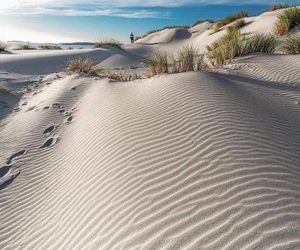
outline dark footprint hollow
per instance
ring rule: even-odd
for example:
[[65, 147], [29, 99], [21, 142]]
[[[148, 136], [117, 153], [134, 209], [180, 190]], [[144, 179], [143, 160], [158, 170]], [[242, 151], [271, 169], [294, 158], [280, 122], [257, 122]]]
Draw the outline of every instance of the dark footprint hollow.
[[49, 139], [45, 141], [45, 142], [41, 148], [45, 148], [50, 147], [56, 144], [57, 140], [56, 138], [49, 138]]
[[7, 164], [11, 164], [11, 163], [14, 158], [19, 157], [25, 154], [26, 152], [26, 150], [22, 150], [10, 156], [8, 160], [7, 159]]
[[71, 115], [67, 120], [67, 122], [71, 122], [73, 119], [73, 117]]
[[11, 167], [11, 165], [6, 165], [0, 168], [0, 178], [1, 178], [6, 175], [9, 171]]
[[43, 134], [47, 134], [52, 132], [57, 128], [55, 127], [57, 126], [53, 125], [44, 130]]

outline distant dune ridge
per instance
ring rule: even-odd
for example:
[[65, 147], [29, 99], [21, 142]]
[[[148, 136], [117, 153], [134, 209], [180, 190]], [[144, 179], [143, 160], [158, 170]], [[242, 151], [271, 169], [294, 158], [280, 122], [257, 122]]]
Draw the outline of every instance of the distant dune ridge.
[[[80, 57], [94, 60], [97, 69], [107, 69], [142, 72], [145, 66], [144, 59], [155, 50], [175, 53], [181, 46], [192, 44], [204, 52], [207, 46], [225, 33], [227, 28], [211, 35], [210, 23], [206, 22], [189, 29], [173, 29], [151, 34], [139, 40], [137, 44], [124, 46], [120, 49], [107, 46], [99, 49], [18, 52], [0, 55], [0, 160], [0, 249], [241, 249], [300, 249], [300, 237], [300, 55], [266, 54], [252, 54], [235, 60], [225, 66], [201, 72], [189, 72], [177, 74], [165, 74], [128, 82], [121, 82], [93, 75], [66, 75], [63, 71], [69, 61]], [[241, 32], [271, 32], [282, 9], [245, 19], [247, 25], [241, 28]]]

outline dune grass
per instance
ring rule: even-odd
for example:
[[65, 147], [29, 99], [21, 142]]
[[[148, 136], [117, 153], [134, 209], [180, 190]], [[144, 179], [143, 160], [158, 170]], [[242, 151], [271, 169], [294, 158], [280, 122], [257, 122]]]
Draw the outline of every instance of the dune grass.
[[17, 48], [17, 50], [34, 50], [37, 48], [35, 48], [31, 46], [29, 46], [31, 45], [27, 43], [25, 44], [20, 44]]
[[6, 51], [7, 47], [7, 45], [5, 43], [1, 42], [0, 43], [0, 52], [2, 52]]
[[167, 73], [169, 72], [168, 67], [168, 57], [167, 53], [164, 53], [158, 52], [149, 56], [146, 61], [147, 64], [150, 68], [152, 76], [163, 73]]
[[40, 49], [51, 50], [59, 50], [63, 49], [59, 46], [54, 44], [43, 44], [39, 46]]
[[197, 25], [205, 22], [214, 23], [214, 20], [210, 19], [205, 19], [203, 20], [198, 20], [190, 27], [193, 27]]
[[214, 32], [217, 32], [221, 30], [221, 28], [239, 19], [246, 17], [248, 17], [248, 12], [244, 11], [240, 11], [240, 12], [226, 17], [217, 22], [214, 27]]
[[284, 53], [287, 54], [300, 54], [300, 32], [297, 33], [292, 35], [286, 38], [281, 45], [279, 49]]
[[227, 30], [238, 30], [245, 26], [246, 24], [245, 20], [243, 19], [239, 19], [241, 20], [236, 21], [233, 25], [227, 28]]
[[287, 4], [273, 4], [273, 6], [272, 4], [268, 10], [269, 11], [273, 11], [281, 9], [289, 8], [290, 6]]
[[290, 30], [298, 25], [300, 25], [300, 8], [298, 7], [294, 7], [286, 9], [279, 17], [275, 25], [275, 28], [274, 33], [279, 36], [282, 36], [287, 34]]
[[8, 89], [2, 86], [0, 86], [0, 93], [9, 93], [12, 92]]
[[248, 36], [243, 34], [239, 31], [235, 29], [236, 30], [229, 30], [226, 34], [216, 41], [207, 47], [208, 53], [208, 57], [210, 61], [213, 66], [226, 64], [228, 62], [237, 57], [249, 54], [259, 52], [268, 53], [272, 53], [275, 51], [277, 44], [276, 38], [271, 34], [259, 34]]
[[118, 41], [114, 39], [111, 39], [107, 40], [100, 40], [95, 42], [94, 47], [95, 48], [102, 48], [104, 46], [111, 46], [117, 48], [121, 48], [121, 46], [122, 44]]
[[175, 25], [173, 26], [166, 26], [162, 28], [158, 29], [154, 29], [149, 31], [144, 34], [141, 38], [143, 38], [153, 33], [159, 32], [166, 29], [172, 29], [179, 28], [188, 29], [191, 27], [188, 25]]
[[173, 55], [169, 55], [165, 53], [158, 52], [153, 54], [147, 59], [147, 63], [151, 71], [151, 76], [157, 75], [163, 73], [177, 73], [195, 71], [200, 71], [205, 69], [209, 66], [205, 62], [204, 54], [199, 53], [199, 52], [194, 46], [188, 45], [181, 48], [177, 53]]
[[73, 73], [82, 74], [94, 74], [95, 72], [95, 66], [96, 64], [92, 59], [88, 58], [77, 58], [79, 59], [72, 60], [68, 63], [66, 68], [65, 71], [69, 74], [75, 74]]

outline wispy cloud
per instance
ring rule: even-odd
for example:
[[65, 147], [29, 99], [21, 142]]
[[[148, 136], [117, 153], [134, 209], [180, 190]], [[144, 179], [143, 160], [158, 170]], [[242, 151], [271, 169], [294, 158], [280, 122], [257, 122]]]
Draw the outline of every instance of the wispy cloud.
[[[101, 8], [97, 7], [89, 8], [85, 8], [76, 6], [64, 7], [49, 7], [43, 6], [41, 7], [37, 6], [33, 7], [16, 8], [12, 9], [8, 12], [6, 11], [2, 11], [3, 14], [18, 15], [45, 15], [68, 16], [111, 16], [129, 18], [168, 18], [168, 11], [160, 12], [147, 9], [141, 9], [119, 8]], [[1, 8], [0, 11], [1, 14]]]
[[[10, 0], [0, 5], [0, 14], [21, 15], [50, 15], [73, 16], [114, 16], [128, 18], [168, 18], [168, 12], [162, 10], [158, 11], [154, 11], [151, 7], [176, 7], [188, 5], [215, 4], [233, 4], [237, 5], [242, 3], [240, 0], [210, 0], [209, 2], [206, 0], [100, 0], [42, 0]], [[270, 3], [270, 1], [264, 0], [244, 0], [242, 4], [249, 4], [253, 3], [258, 4], [263, 4]], [[298, 0], [289, 0], [289, 3], [296, 3]]]

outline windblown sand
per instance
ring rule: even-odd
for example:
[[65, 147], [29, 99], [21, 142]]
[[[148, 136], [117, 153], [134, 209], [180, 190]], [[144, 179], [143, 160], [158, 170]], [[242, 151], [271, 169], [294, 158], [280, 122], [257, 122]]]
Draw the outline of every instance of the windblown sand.
[[[0, 249], [275, 249], [300, 249], [300, 123], [300, 56], [273, 55], [255, 55], [240, 59], [221, 70], [213, 72], [198, 72], [158, 76], [153, 78], [124, 83], [91, 77], [65, 76], [57, 72], [59, 65], [74, 56], [75, 51], [44, 54], [3, 56], [0, 60], [1, 77], [4, 84], [12, 89], [12, 93], [0, 93]], [[148, 45], [129, 46], [126, 51], [115, 52], [111, 49], [82, 51], [104, 63], [115, 65], [123, 57], [123, 64], [140, 63], [139, 52], [147, 53]]]

